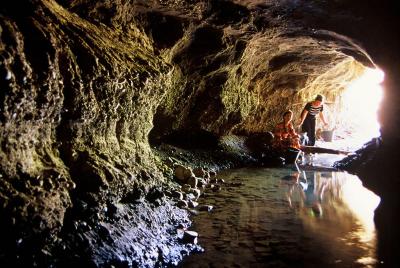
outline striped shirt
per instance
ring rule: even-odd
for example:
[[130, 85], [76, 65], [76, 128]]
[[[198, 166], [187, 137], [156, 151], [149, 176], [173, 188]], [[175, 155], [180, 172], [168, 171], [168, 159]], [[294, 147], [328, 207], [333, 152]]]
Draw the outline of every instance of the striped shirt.
[[323, 111], [323, 105], [322, 105], [318, 107], [314, 107], [310, 101], [309, 103], [307, 103], [304, 109], [308, 111], [307, 117], [311, 117], [313, 119], [321, 112]]

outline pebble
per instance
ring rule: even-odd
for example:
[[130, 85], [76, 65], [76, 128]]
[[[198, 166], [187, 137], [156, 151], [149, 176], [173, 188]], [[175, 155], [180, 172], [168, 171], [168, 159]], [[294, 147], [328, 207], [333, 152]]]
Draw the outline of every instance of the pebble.
[[190, 192], [191, 186], [188, 184], [184, 184], [182, 187], [182, 191], [186, 193]]
[[191, 208], [195, 208], [200, 204], [198, 202], [190, 200], [188, 203], [189, 207]]
[[184, 243], [188, 243], [197, 244], [198, 233], [194, 231], [185, 231], [183, 237], [183, 241]]
[[217, 178], [214, 177], [210, 179], [210, 183], [217, 183]]
[[186, 182], [191, 176], [195, 176], [194, 175], [191, 168], [189, 167], [187, 168], [181, 165], [177, 165], [175, 168], [175, 175], [178, 180], [182, 182]]
[[199, 212], [196, 210], [187, 208], [189, 209], [187, 209], [192, 215], [196, 215], [195, 216], [199, 215]]
[[206, 171], [203, 168], [199, 167], [194, 169], [193, 168], [193, 172], [197, 178], [198, 177], [202, 178], [206, 175]]
[[213, 206], [209, 205], [203, 205], [199, 207], [198, 210], [200, 211], [204, 211], [211, 212], [213, 210]]
[[195, 199], [198, 199], [200, 197], [201, 193], [202, 192], [198, 189], [191, 189], [191, 193], [195, 196]]
[[196, 188], [197, 186], [198, 181], [197, 177], [193, 176], [192, 176], [188, 178], [187, 182], [192, 188]]
[[199, 179], [197, 185], [197, 187], [205, 187], [207, 183], [206, 182], [204, 179]]
[[215, 191], [213, 192], [220, 191], [222, 187], [219, 185], [214, 185], [216, 186], [211, 190]]
[[175, 167], [175, 171], [174, 173], [176, 178], [180, 181], [184, 181], [185, 179], [185, 167], [181, 166], [182, 165], [178, 165]]
[[173, 191], [172, 193], [172, 197], [178, 199], [178, 200], [182, 200], [183, 199], [183, 195], [182, 192], [177, 191]]
[[195, 195], [192, 193], [190, 193], [186, 195], [186, 199], [190, 200], [194, 200], [197, 199]]
[[180, 208], [187, 208], [188, 206], [188, 202], [185, 200], [180, 200], [177, 202], [177, 206]]
[[12, 74], [8, 69], [5, 77], [5, 80], [10, 80], [12, 78]]

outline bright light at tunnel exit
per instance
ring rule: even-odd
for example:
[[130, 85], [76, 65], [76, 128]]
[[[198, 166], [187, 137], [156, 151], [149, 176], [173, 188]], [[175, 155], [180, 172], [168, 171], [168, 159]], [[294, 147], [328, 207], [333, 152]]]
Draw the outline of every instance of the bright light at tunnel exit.
[[381, 70], [377, 69], [366, 68], [364, 74], [361, 76], [347, 87], [343, 94], [343, 99], [344, 105], [348, 119], [353, 126], [352, 136], [362, 139], [369, 139], [375, 137], [380, 136], [380, 125], [378, 121], [377, 114], [383, 95], [383, 90], [381, 84], [384, 78], [384, 74]]

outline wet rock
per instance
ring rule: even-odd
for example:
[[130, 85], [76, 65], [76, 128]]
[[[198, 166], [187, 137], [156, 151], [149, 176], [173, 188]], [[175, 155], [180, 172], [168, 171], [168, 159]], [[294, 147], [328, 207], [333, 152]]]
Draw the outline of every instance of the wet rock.
[[361, 170], [365, 169], [373, 160], [377, 151], [381, 146], [382, 141], [381, 138], [373, 138], [372, 140], [363, 145], [363, 147], [359, 149], [353, 154], [349, 155], [343, 159], [339, 161], [334, 163], [333, 167], [343, 170], [345, 170], [356, 173]]
[[212, 184], [208, 184], [207, 187], [207, 188], [211, 189], [215, 188], [215, 185], [211, 183]]
[[192, 188], [196, 188], [197, 186], [198, 181], [197, 177], [193, 176], [192, 176], [190, 177], [189, 177], [187, 182]]
[[98, 230], [98, 233], [103, 240], [107, 240], [111, 239], [111, 233], [109, 229], [105, 224], [101, 223], [97, 226]]
[[179, 233], [179, 231], [182, 231], [182, 235], [183, 235], [183, 231], [187, 229], [188, 225], [187, 227], [187, 224], [181, 223], [179, 223], [177, 227], [178, 228], [177, 232]]
[[189, 200], [196, 200], [197, 199], [195, 195], [192, 193], [190, 193], [186, 195], [186, 199]]
[[229, 186], [236, 187], [242, 186], [244, 184], [241, 182], [232, 182], [228, 184]]
[[215, 185], [215, 188], [214, 186], [212, 190], [215, 192], [219, 191], [223, 188], [219, 185]]
[[182, 189], [183, 192], [188, 193], [190, 192], [191, 188], [192, 187], [188, 184], [184, 184], [181, 189]]
[[211, 178], [215, 177], [217, 174], [215, 171], [211, 171], [209, 172], [210, 178]]
[[191, 214], [195, 216], [199, 215], [199, 212], [197, 210], [191, 209], [187, 209], [190, 213]]
[[186, 168], [180, 165], [177, 165], [175, 168], [174, 174], [176, 178], [180, 181], [185, 181], [185, 172]]
[[207, 185], [207, 183], [205, 179], [198, 179], [197, 187], [201, 188], [202, 187]]
[[177, 202], [177, 206], [180, 208], [187, 208], [188, 206], [188, 202], [185, 200], [180, 200]]
[[198, 233], [194, 231], [185, 231], [183, 237], [183, 239], [182, 239], [184, 243], [198, 244], [197, 243], [198, 237]]
[[178, 200], [182, 200], [183, 199], [183, 195], [182, 192], [178, 191], [172, 191], [172, 197], [178, 199]]
[[204, 211], [211, 212], [213, 210], [213, 206], [209, 205], [202, 205], [198, 207], [199, 212], [200, 211]]
[[171, 157], [168, 157], [165, 162], [166, 165], [169, 166], [173, 166], [174, 162]]
[[199, 167], [194, 169], [193, 168], [193, 172], [196, 177], [198, 177], [202, 178], [206, 175], [206, 171], [203, 168]]
[[153, 188], [147, 193], [146, 198], [146, 199], [152, 203], [161, 203], [161, 200], [165, 198], [165, 194], [163, 190], [160, 188]]
[[201, 193], [202, 192], [198, 189], [191, 189], [191, 193], [195, 196], [195, 199], [198, 199], [200, 197]]
[[120, 204], [108, 204], [107, 208], [106, 206], [105, 209], [106, 215], [111, 218], [113, 218], [118, 212], [119, 211], [123, 209], [123, 206]]
[[188, 203], [188, 206], [191, 208], [195, 208], [200, 204], [198, 202], [190, 200]]
[[175, 168], [175, 176], [178, 180], [182, 182], [186, 182], [191, 176], [195, 176], [194, 175], [190, 167], [188, 168], [185, 167], [181, 165], [177, 165]]

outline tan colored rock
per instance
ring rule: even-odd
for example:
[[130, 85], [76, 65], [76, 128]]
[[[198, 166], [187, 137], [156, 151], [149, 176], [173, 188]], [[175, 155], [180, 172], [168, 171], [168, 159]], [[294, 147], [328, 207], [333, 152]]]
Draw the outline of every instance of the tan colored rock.
[[205, 174], [206, 176], [206, 172], [203, 168], [199, 167], [197, 169], [196, 167], [193, 171], [194, 175], [197, 177], [204, 178]]
[[193, 176], [194, 176], [192, 169], [189, 167], [187, 167], [184, 174], [185, 174], [185, 178], [187, 179]]
[[186, 182], [191, 176], [195, 176], [194, 175], [191, 168], [189, 166], [188, 168], [181, 165], [176, 165], [175, 168], [175, 177], [181, 182]]
[[189, 193], [191, 189], [191, 186], [188, 184], [184, 184], [182, 187], [182, 191], [186, 193]]
[[188, 178], [187, 183], [188, 184], [193, 188], [196, 188], [197, 187], [198, 179], [197, 177], [193, 176], [192, 176]]
[[185, 167], [181, 165], [177, 165], [175, 168], [175, 173], [174, 173], [176, 178], [180, 181], [184, 181], [185, 179], [185, 172], [186, 168]]

